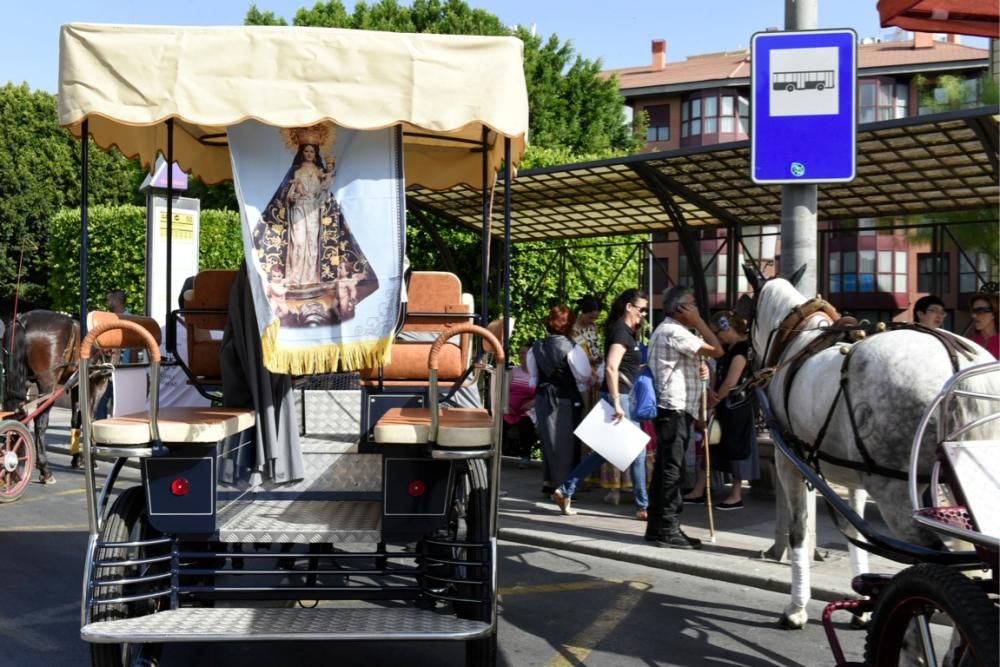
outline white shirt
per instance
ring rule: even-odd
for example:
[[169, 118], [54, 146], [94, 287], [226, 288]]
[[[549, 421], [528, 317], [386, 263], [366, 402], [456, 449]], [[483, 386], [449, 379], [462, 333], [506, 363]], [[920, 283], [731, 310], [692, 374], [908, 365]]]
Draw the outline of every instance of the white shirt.
[[648, 351], [648, 363], [654, 378], [656, 389], [658, 407], [670, 410], [682, 410], [695, 417], [699, 414], [702, 389], [699, 353], [702, 347], [702, 340], [679, 322], [667, 316], [653, 333], [650, 340]]
[[[591, 381], [591, 366], [586, 351], [577, 343], [567, 357], [570, 369], [574, 377], [578, 391], [582, 393], [586, 392], [590, 385]], [[527, 353], [527, 361], [528, 371], [533, 385], [537, 386], [538, 382], [538, 368], [533, 353], [533, 349]]]

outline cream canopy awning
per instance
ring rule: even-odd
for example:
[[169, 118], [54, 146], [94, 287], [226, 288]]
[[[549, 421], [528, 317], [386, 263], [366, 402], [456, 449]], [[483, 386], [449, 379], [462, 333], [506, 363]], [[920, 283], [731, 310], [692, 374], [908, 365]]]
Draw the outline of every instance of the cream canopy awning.
[[375, 129], [401, 124], [405, 135], [405, 168], [407, 183], [438, 191], [461, 184], [481, 190], [483, 177], [481, 143], [486, 132], [491, 178], [503, 161], [503, 137], [512, 138], [512, 162], [517, 165], [527, 145], [528, 105], [522, 60], [522, 42], [516, 38], [393, 33], [323, 28], [281, 27], [197, 27], [73, 24], [62, 26], [60, 40], [59, 123], [79, 138], [84, 119], [95, 142], [105, 150], [116, 145], [125, 156], [138, 156], [147, 170], [167, 147], [166, 119], [175, 119], [174, 160], [209, 184], [232, 178], [225, 129], [251, 117], [278, 127], [308, 126], [324, 120], [352, 129]]

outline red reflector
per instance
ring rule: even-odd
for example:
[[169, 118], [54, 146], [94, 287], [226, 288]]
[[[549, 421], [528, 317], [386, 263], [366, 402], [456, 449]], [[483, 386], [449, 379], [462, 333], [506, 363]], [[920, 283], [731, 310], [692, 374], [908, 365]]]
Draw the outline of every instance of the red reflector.
[[176, 496], [184, 496], [190, 491], [190, 484], [188, 480], [182, 477], [174, 479], [171, 485], [171, 491]]
[[409, 483], [408, 491], [411, 496], [416, 497], [420, 496], [424, 494], [426, 490], [426, 485], [422, 481], [418, 480], [414, 480]]

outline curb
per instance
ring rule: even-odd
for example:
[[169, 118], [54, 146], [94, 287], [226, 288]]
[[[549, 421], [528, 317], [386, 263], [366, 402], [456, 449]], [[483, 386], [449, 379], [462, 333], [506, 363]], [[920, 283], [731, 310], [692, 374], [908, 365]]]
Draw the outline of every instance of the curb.
[[[790, 567], [786, 564], [763, 560], [744, 559], [734, 562], [734, 557], [714, 554], [709, 551], [670, 550], [643, 544], [631, 544], [608, 540], [579, 538], [523, 528], [499, 527], [499, 539], [510, 542], [583, 554], [667, 570], [678, 573], [785, 594], [790, 594]], [[815, 572], [811, 589], [813, 599], [828, 602], [858, 596], [849, 588], [849, 580], [840, 587], [829, 582], [816, 581]], [[739, 567], [739, 562], [746, 563], [746, 568]], [[698, 558], [689, 558], [696, 553]]]

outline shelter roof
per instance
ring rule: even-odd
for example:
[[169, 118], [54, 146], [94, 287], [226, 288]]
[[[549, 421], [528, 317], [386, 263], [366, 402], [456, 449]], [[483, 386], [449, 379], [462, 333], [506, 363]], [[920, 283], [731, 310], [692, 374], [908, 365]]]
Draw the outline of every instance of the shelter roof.
[[[781, 218], [781, 186], [755, 184], [750, 177], [750, 143], [746, 141], [531, 170], [519, 173], [512, 186], [512, 238], [516, 241], [560, 239], [669, 231], [674, 225], [665, 205], [674, 206], [691, 226], [776, 224]], [[858, 132], [857, 178], [851, 183], [825, 184], [819, 188], [818, 215], [821, 220], [903, 216], [998, 206], [998, 116], [995, 109], [974, 109], [860, 125]], [[407, 204], [478, 229], [481, 222], [482, 194], [462, 186], [443, 191], [414, 190], [407, 193]], [[495, 196], [499, 202], [504, 190], [500, 180]], [[503, 229], [501, 221], [493, 222], [495, 235]]]
[[[631, 89], [722, 80], [750, 80], [750, 50], [737, 51], [693, 56], [683, 61], [666, 63], [664, 69], [654, 70], [649, 65], [604, 71], [603, 75], [618, 74], [620, 88], [623, 92]], [[989, 51], [980, 48], [954, 43], [934, 41], [925, 47], [914, 47], [914, 40], [907, 41], [860, 44], [858, 50], [858, 70], [940, 63], [958, 64], [980, 62], [985, 67]]]

